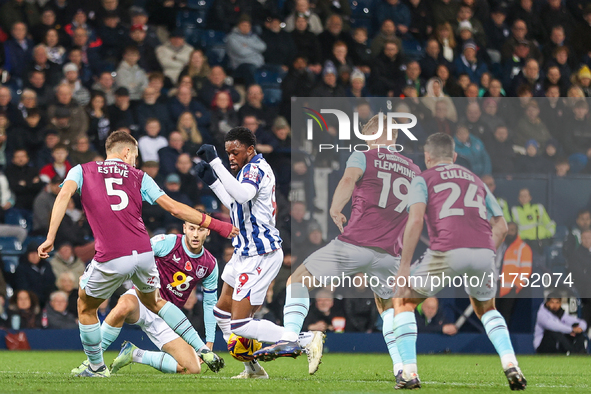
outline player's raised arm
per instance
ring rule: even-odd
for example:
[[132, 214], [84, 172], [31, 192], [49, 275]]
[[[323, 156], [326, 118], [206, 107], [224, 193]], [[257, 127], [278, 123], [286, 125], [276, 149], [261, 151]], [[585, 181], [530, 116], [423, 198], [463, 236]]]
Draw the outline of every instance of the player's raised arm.
[[222, 203], [226, 208], [231, 209], [231, 205], [234, 200], [228, 193], [214, 172], [210, 164], [206, 163], [205, 161], [201, 161], [195, 166], [196, 175], [206, 183], [216, 195]]
[[330, 209], [330, 215], [335, 224], [339, 229], [342, 234], [343, 230], [343, 224], [346, 223], [347, 219], [341, 212], [344, 207], [351, 198], [356, 183], [363, 175], [363, 170], [358, 167], [347, 167], [334, 193]]
[[211, 229], [226, 238], [231, 238], [237, 235], [239, 230], [230, 223], [224, 222], [211, 217], [200, 212], [188, 206], [173, 199], [164, 193], [156, 201], [157, 204], [177, 218], [192, 223]]
[[[210, 164], [226, 191], [237, 203], [242, 204], [253, 199], [258, 190], [258, 182], [259, 174], [250, 174], [247, 181], [239, 182], [226, 168], [217, 154], [217, 152], [214, 146], [205, 144], [197, 152], [200, 157]], [[261, 171], [254, 167], [253, 167], [250, 172]], [[254, 180], [249, 179], [254, 177]]]
[[52, 251], [57, 231], [65, 215], [69, 201], [78, 188], [78, 184], [74, 181], [70, 180], [66, 180], [56, 198], [52, 210], [49, 228], [46, 240], [39, 246], [38, 251], [39, 257], [44, 258], [48, 258], [51, 251]]

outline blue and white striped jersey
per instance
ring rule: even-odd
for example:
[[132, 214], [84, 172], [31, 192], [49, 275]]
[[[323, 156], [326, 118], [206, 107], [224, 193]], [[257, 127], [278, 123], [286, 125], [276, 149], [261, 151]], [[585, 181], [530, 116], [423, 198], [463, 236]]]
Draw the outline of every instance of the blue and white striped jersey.
[[238, 182], [252, 184], [257, 190], [253, 199], [242, 204], [233, 201], [231, 205], [231, 217], [233, 225], [239, 228], [240, 232], [233, 240], [233, 245], [235, 249], [235, 253], [244, 256], [264, 255], [280, 248], [282, 241], [279, 232], [275, 226], [276, 220], [275, 178], [272, 169], [261, 154], [257, 154], [250, 162], [243, 167], [237, 176]]

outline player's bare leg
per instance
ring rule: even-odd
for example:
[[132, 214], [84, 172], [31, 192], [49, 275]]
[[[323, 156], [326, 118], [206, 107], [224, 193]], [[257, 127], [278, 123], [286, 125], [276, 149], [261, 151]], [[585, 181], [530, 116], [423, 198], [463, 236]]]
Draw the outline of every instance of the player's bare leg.
[[161, 298], [158, 289], [152, 292], [146, 293], [141, 292], [136, 287], [136, 293], [141, 302], [152, 312], [159, 315], [178, 335], [182, 337], [185, 342], [192, 346], [200, 357], [208, 366], [214, 372], [218, 372], [224, 365], [224, 360], [220, 358], [208, 348], [199, 336], [187, 318], [181, 310], [173, 304]]
[[302, 353], [302, 349], [307, 354], [309, 365], [309, 373], [313, 374], [317, 371], [322, 358], [325, 335], [323, 332], [315, 331], [308, 333], [309, 338], [302, 338], [302, 326], [309, 309], [309, 290], [314, 283], [312, 274], [306, 269], [305, 265], [300, 265], [290, 277], [287, 282], [286, 293], [286, 302], [284, 308], [284, 332], [279, 341], [254, 353], [255, 358], [265, 361], [269, 361], [279, 357], [297, 357]]
[[393, 306], [394, 299], [383, 299], [374, 294], [377, 309], [381, 316], [383, 321], [382, 333], [393, 363], [393, 372], [396, 378], [397, 384], [402, 375], [403, 364], [396, 343], [394, 332], [394, 311]]
[[78, 374], [78, 376], [89, 377], [108, 377], [110, 374], [104, 363], [103, 356], [103, 352], [101, 347], [102, 337], [99, 320], [97, 314], [97, 309], [104, 300], [87, 295], [84, 289], [80, 287], [79, 292], [78, 305], [79, 324], [81, 341], [85, 352], [89, 361], [89, 366], [83, 371]]
[[420, 388], [421, 386], [417, 370], [416, 344], [417, 334], [417, 326], [414, 311], [417, 305], [422, 302], [425, 298], [412, 289], [402, 289], [407, 298], [393, 298], [394, 312], [394, 335], [398, 351], [400, 355], [403, 365], [403, 369], [402, 376], [397, 380], [396, 389], [407, 389]]
[[508, 329], [504, 317], [496, 310], [494, 299], [483, 301], [479, 301], [472, 297], [469, 298], [476, 314], [483, 324], [487, 334], [494, 346], [501, 359], [502, 366], [509, 383], [511, 390], [526, 390], [527, 382], [518, 366], [514, 350], [511, 343]]

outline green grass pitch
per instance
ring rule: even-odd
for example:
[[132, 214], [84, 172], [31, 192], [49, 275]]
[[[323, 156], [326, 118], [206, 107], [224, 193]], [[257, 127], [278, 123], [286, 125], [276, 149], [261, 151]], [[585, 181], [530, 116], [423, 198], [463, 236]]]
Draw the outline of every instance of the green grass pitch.
[[[203, 375], [187, 376], [163, 374], [149, 367], [135, 364], [125, 368], [109, 379], [94, 379], [70, 377], [68, 372], [85, 358], [82, 352], [41, 352], [37, 351], [23, 352], [0, 351], [0, 393], [35, 393], [54, 392], [79, 394], [120, 392], [145, 394], [170, 392], [181, 393], [235, 392], [246, 393], [274, 392], [279, 393], [305, 392], [328, 393], [364, 393], [393, 392], [394, 382], [390, 357], [384, 354], [326, 354], [316, 376], [308, 376], [305, 356], [295, 359], [282, 359], [263, 364], [272, 379], [266, 381], [258, 380], [230, 380], [231, 376], [239, 373], [243, 369], [242, 364], [225, 355], [227, 366], [218, 374], [208, 372]], [[510, 391], [501, 369], [498, 357], [490, 355], [422, 355], [418, 359], [420, 377], [423, 383], [423, 392], [438, 393], [442, 392], [459, 393], [494, 393]], [[520, 356], [520, 365], [528, 381], [528, 391], [535, 393], [591, 393], [591, 359], [587, 357], [566, 357]], [[116, 356], [116, 352], [109, 352], [104, 356], [108, 364]]]

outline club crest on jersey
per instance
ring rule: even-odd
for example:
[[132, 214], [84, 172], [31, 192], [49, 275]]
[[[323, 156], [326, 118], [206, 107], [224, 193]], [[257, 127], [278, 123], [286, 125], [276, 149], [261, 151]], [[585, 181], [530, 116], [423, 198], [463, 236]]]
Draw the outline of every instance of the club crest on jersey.
[[[192, 269], [192, 265], [190, 261], [186, 261], [185, 266], [185, 270], [187, 271], [191, 271]], [[196, 274], [199, 276], [199, 273]]]
[[199, 265], [197, 268], [196, 274], [197, 278], [201, 279], [202, 278], [206, 275], [207, 271], [207, 269], [205, 266]]
[[181, 259], [180, 257], [175, 257], [177, 256], [173, 254], [172, 259], [175, 263], [179, 263]]

